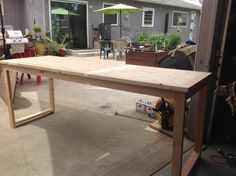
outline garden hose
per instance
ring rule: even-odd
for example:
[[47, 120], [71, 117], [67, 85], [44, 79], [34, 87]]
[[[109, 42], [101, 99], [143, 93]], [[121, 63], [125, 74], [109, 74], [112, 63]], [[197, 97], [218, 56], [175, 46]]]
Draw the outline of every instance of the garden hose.
[[156, 110], [156, 117], [158, 122], [163, 129], [168, 130], [173, 130], [174, 124], [174, 112], [175, 104], [174, 99], [168, 98], [162, 98], [158, 100], [154, 109], [155, 112]]

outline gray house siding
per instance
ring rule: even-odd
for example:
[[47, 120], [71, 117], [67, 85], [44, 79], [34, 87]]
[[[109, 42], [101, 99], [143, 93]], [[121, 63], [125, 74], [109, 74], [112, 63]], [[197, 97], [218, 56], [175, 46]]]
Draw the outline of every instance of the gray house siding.
[[[172, 26], [173, 15], [173, 11], [182, 11], [188, 13], [188, 18], [187, 27], [181, 27], [182, 36], [184, 41], [189, 39], [190, 28], [191, 18], [191, 11], [195, 11], [197, 15], [195, 22], [196, 26], [193, 31], [195, 40], [197, 39], [198, 27], [200, 12], [199, 10], [195, 10], [177, 7], [156, 4], [141, 2], [136, 2], [129, 0], [122, 0], [118, 2], [142, 8], [144, 7], [149, 8], [155, 8], [154, 27], [142, 27], [142, 13], [138, 14], [126, 15], [122, 15], [123, 36], [128, 36], [133, 40], [139, 31], [148, 32], [164, 32], [165, 14], [169, 12], [169, 17], [168, 32], [172, 32], [177, 30], [177, 27]], [[4, 20], [5, 24], [12, 24], [15, 29], [20, 29], [24, 31], [25, 27], [26, 28], [32, 29], [35, 23], [40, 24], [45, 32], [50, 30], [49, 4], [50, 0], [4, 0]], [[103, 7], [103, 3], [111, 3], [115, 4], [119, 3], [115, 0], [105, 0], [101, 1], [95, 0], [74, 0], [70, 2], [87, 2], [88, 18], [88, 47], [93, 48], [93, 41], [94, 33], [93, 28], [98, 28], [99, 24], [102, 23], [102, 15], [93, 11]], [[117, 26], [112, 26], [112, 39], [119, 38], [119, 25]], [[119, 23], [119, 17], [118, 19], [118, 25]]]
[[197, 15], [195, 21], [195, 25], [196, 25], [193, 32], [195, 37], [194, 38], [196, 41], [197, 39], [198, 29], [199, 19], [199, 15], [200, 15], [199, 11], [197, 11], [181, 8], [179, 8], [169, 7], [165, 9], [166, 13], [169, 13], [169, 25], [168, 32], [173, 32], [178, 30], [178, 28], [177, 27], [173, 27], [173, 12], [175, 11], [186, 12], [188, 13], [187, 26], [188, 27], [180, 27], [180, 30], [182, 34], [182, 37], [183, 41], [187, 41], [185, 40], [189, 39], [190, 30], [191, 18], [191, 12], [193, 11], [197, 13]]
[[[172, 26], [173, 16], [173, 11], [178, 11], [187, 12], [188, 14], [188, 18], [187, 27], [181, 27], [182, 38], [184, 42], [185, 41], [190, 38], [189, 37], [190, 29], [191, 15], [191, 11], [195, 11], [197, 15], [195, 21], [196, 26], [193, 31], [194, 35], [194, 39], [197, 40], [198, 27], [199, 19], [200, 12], [198, 10], [194, 10], [176, 7], [166, 6], [155, 4], [139, 2], [122, 1], [121, 3], [123, 3], [141, 8], [145, 7], [148, 8], [155, 8], [154, 25], [153, 27], [142, 27], [142, 14], [122, 15], [123, 34], [124, 36], [128, 36], [132, 39], [134, 39], [138, 32], [142, 31], [143, 32], [164, 32], [165, 14], [169, 12], [169, 17], [168, 32], [173, 32], [178, 30], [178, 28]], [[91, 8], [89, 8], [89, 32], [90, 36], [93, 36], [93, 27], [98, 27], [98, 26], [102, 21], [102, 14], [97, 14], [99, 13], [94, 12], [94, 10], [102, 8], [103, 3], [116, 3], [118, 2], [113, 0], [99, 1], [99, 2], [95, 0], [89, 0], [88, 3]], [[112, 26], [112, 39], [118, 38], [119, 36], [119, 26]], [[90, 46], [93, 46], [93, 37], [90, 37]], [[119, 19], [118, 22], [119, 24]]]
[[39, 24], [45, 32], [46, 30], [47, 32], [46, 16], [49, 14], [48, 9], [48, 0], [23, 0], [25, 1], [24, 5], [25, 11], [24, 10], [25, 20], [25, 27], [31, 29], [33, 28], [34, 24]]
[[4, 13], [3, 20], [5, 25], [12, 25], [14, 29], [19, 30], [24, 30], [25, 26], [24, 13], [24, 0], [3, 0]]
[[48, 0], [3, 0], [4, 11], [4, 15], [3, 19], [5, 25], [12, 25], [14, 29], [24, 31], [26, 27], [27, 28], [32, 29], [35, 23], [39, 24], [43, 27], [41, 28], [46, 30], [46, 25], [49, 26], [49, 23], [45, 17], [49, 15], [48, 8]]

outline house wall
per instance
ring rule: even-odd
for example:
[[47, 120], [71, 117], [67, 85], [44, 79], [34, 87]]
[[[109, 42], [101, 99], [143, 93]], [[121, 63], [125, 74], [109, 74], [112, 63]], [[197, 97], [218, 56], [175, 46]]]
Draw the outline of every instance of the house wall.
[[[191, 15], [191, 11], [195, 11], [197, 15], [195, 21], [195, 25], [196, 25], [193, 31], [194, 35], [194, 39], [197, 40], [198, 28], [199, 21], [200, 11], [183, 8], [167, 6], [156, 4], [147, 3], [139, 2], [131, 2], [126, 0], [120, 1], [119, 2], [130, 5], [140, 8], [146, 7], [149, 8], [155, 8], [154, 25], [153, 27], [142, 27], [142, 13], [138, 14], [126, 15], [122, 15], [122, 25], [124, 26], [123, 31], [123, 36], [128, 36], [132, 39], [134, 39], [138, 32], [142, 31], [145, 32], [164, 32], [165, 17], [166, 13], [169, 13], [169, 19], [168, 32], [173, 32], [178, 30], [177, 27], [173, 27], [172, 25], [173, 15], [173, 11], [180, 11], [187, 12], [188, 14], [188, 18], [187, 27], [181, 27], [182, 38], [184, 42], [185, 41], [190, 38], [189, 37], [190, 31]], [[93, 11], [102, 8], [103, 3], [117, 3], [117, 1], [113, 0], [106, 0], [102, 1], [92, 0], [88, 0], [89, 12], [89, 33], [91, 37], [90, 38], [90, 46], [94, 45], [93, 44], [93, 27], [97, 28], [98, 26], [102, 21], [102, 14], [99, 14]], [[119, 36], [119, 26], [112, 26], [112, 39], [118, 38]], [[119, 16], [118, 18], [118, 24], [119, 22]]]
[[3, 18], [4, 25], [12, 25], [14, 29], [19, 30], [24, 30], [25, 23], [24, 14], [24, 0], [3, 0], [4, 15]]
[[[188, 12], [188, 20], [187, 27], [181, 27], [182, 36], [184, 41], [189, 39], [190, 28], [191, 14], [193, 10], [189, 9], [167, 6], [156, 4], [147, 3], [139, 2], [134, 2], [126, 0], [120, 0], [119, 2], [130, 5], [140, 8], [146, 7], [155, 9], [154, 27], [142, 27], [142, 13], [138, 14], [126, 15], [122, 15], [123, 36], [128, 36], [132, 39], [134, 39], [137, 33], [141, 31], [152, 32], [154, 31], [163, 33], [164, 31], [165, 14], [169, 12], [169, 19], [168, 32], [172, 32], [177, 30], [177, 28], [172, 26], [173, 11], [179, 11]], [[35, 23], [41, 25], [44, 31], [50, 31], [49, 5], [49, 0], [4, 0], [4, 11], [5, 13], [4, 18], [5, 24], [12, 24], [15, 29], [19, 29], [23, 30], [26, 28], [32, 29]], [[102, 15], [93, 11], [102, 8], [103, 3], [112, 3], [116, 4], [117, 2], [116, 0], [106, 0], [102, 1], [94, 0], [70, 0], [76, 2], [88, 2], [88, 32], [89, 46], [87, 47], [93, 48], [93, 39], [94, 33], [93, 28], [98, 28], [99, 24], [102, 23]], [[119, 26], [112, 26], [112, 39], [119, 38]], [[193, 32], [195, 34], [194, 38], [197, 39], [198, 27], [200, 12], [196, 11], [197, 15], [195, 24], [197, 24]], [[119, 17], [118, 22], [119, 24]]]
[[32, 30], [34, 24], [39, 24], [41, 25], [43, 30], [46, 30], [46, 19], [48, 18], [45, 18], [48, 13], [48, 0], [3, 0], [4, 12], [3, 20], [5, 25], [12, 25], [14, 29], [22, 30], [23, 31], [27, 28], [28, 28]]
[[34, 25], [37, 24], [39, 24], [42, 28], [43, 31], [47, 31], [47, 25], [48, 25], [46, 20], [47, 20], [46, 16], [47, 16], [49, 12], [48, 11], [48, 0], [24, 0], [24, 7], [25, 11], [24, 12], [25, 24], [25, 28], [32, 30]]

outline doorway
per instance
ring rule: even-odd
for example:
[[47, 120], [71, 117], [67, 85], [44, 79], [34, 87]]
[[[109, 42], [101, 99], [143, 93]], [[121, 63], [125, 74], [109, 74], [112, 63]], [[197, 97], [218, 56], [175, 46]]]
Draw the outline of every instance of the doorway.
[[50, 9], [52, 37], [55, 41], [60, 42], [58, 43], [66, 42], [67, 48], [74, 49], [83, 49], [88, 47], [87, 44], [87, 4], [83, 2], [79, 2], [61, 1], [51, 0], [50, 3]]

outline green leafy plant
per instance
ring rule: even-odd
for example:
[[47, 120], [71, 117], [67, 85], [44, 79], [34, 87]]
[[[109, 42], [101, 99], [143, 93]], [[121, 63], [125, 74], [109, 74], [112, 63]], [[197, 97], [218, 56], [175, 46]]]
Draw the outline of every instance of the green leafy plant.
[[159, 33], [153, 32], [152, 34], [151, 32], [150, 38], [150, 42], [151, 44], [154, 48], [160, 50], [158, 49], [163, 49], [164, 47], [165, 39], [165, 35], [163, 33]]
[[33, 28], [33, 30], [35, 33], [39, 33], [42, 32], [41, 26], [39, 24], [35, 24]]
[[149, 36], [148, 33], [144, 32], [139, 32], [136, 37], [135, 40], [135, 41], [141, 45], [143, 45], [147, 44], [149, 40]]
[[181, 38], [181, 33], [179, 32], [173, 32], [169, 34], [166, 36], [166, 49], [168, 50], [172, 50], [176, 48], [177, 46], [177, 45], [181, 44], [182, 39]]
[[39, 24], [35, 24], [33, 28], [33, 30], [35, 34], [35, 39], [39, 41], [42, 40], [42, 30], [40, 25]]
[[58, 53], [56, 52], [60, 52], [59, 51], [62, 47], [61, 48], [61, 44], [59, 44], [55, 41], [49, 38], [50, 37], [45, 37], [45, 44], [47, 51], [52, 51]]
[[47, 52], [51, 54], [53, 53], [53, 55], [65, 56], [66, 52], [66, 45], [67, 45], [66, 41], [67, 37], [64, 38], [61, 43], [59, 43], [52, 39], [48, 37], [45, 37], [45, 44]]

